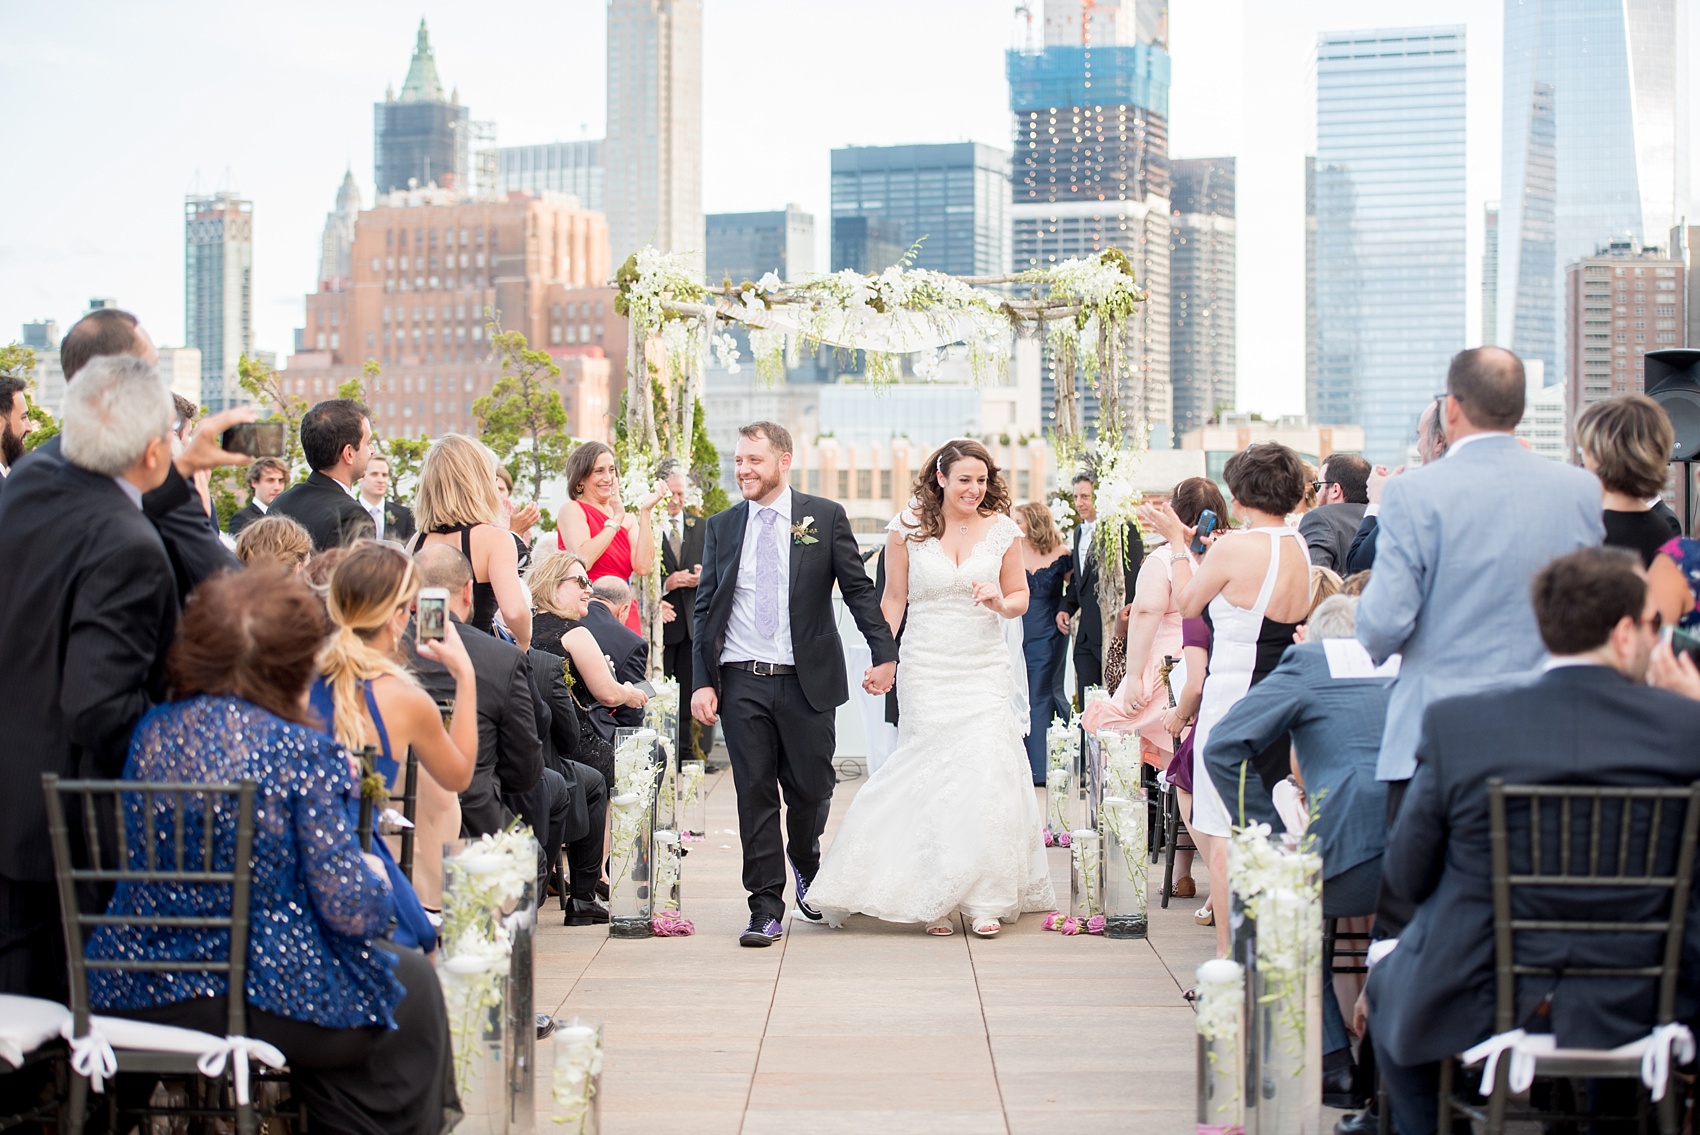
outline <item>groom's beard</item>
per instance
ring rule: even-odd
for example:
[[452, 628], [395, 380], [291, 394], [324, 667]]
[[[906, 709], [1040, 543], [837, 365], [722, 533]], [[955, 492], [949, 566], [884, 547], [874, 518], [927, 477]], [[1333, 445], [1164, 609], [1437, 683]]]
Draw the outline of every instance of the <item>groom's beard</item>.
[[758, 500], [779, 489], [783, 482], [783, 476], [777, 472], [770, 478], [758, 480], [754, 486], [753, 492], [746, 482], [740, 482], [740, 488], [748, 500]]
[[23, 438], [12, 431], [9, 423], [2, 423], [0, 427], [0, 460], [8, 469], [14, 467], [26, 452]]

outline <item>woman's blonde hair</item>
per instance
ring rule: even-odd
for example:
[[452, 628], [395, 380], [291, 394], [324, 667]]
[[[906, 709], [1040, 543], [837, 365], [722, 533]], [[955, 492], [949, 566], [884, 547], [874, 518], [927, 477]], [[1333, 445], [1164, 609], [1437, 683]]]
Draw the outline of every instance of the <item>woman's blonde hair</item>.
[[245, 567], [279, 566], [294, 573], [314, 554], [314, 544], [308, 531], [294, 519], [280, 514], [264, 516], [246, 526], [236, 539], [236, 555]]
[[1039, 502], [1024, 502], [1015, 506], [1014, 511], [1026, 524], [1028, 539], [1034, 551], [1041, 555], [1047, 555], [1061, 543], [1061, 534], [1048, 507]]
[[1596, 461], [1598, 478], [1606, 489], [1645, 500], [1661, 493], [1670, 474], [1668, 463], [1674, 444], [1674, 429], [1664, 408], [1646, 395], [1628, 394], [1590, 404], [1576, 418], [1574, 430], [1579, 447]]
[[574, 566], [584, 567], [584, 562], [577, 553], [569, 551], [556, 551], [536, 561], [526, 573], [525, 580], [530, 592], [534, 608], [562, 617], [571, 617], [557, 605], [556, 594], [560, 585], [567, 580]]
[[479, 441], [464, 435], [448, 433], [432, 444], [423, 459], [414, 505], [417, 527], [424, 532], [469, 525], [496, 523], [500, 508], [495, 486], [497, 462], [493, 452]]
[[335, 630], [319, 657], [319, 671], [332, 688], [335, 739], [351, 752], [357, 752], [364, 742], [363, 722], [368, 719], [363, 690], [364, 683], [386, 674], [416, 685], [410, 673], [395, 659], [373, 648], [369, 640], [391, 620], [397, 609], [411, 603], [421, 587], [413, 560], [397, 545], [371, 540], [360, 540], [348, 547], [333, 567], [325, 602]]
[[1330, 568], [1314, 564], [1310, 568], [1310, 600], [1309, 611], [1314, 611], [1322, 601], [1340, 593], [1342, 589], [1342, 578]]

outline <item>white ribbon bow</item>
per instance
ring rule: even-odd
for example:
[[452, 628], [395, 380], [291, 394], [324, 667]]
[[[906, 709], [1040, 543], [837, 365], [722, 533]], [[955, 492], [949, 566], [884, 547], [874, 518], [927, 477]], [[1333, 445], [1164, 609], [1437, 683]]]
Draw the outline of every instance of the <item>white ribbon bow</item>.
[[282, 1052], [267, 1042], [240, 1036], [227, 1036], [218, 1046], [201, 1054], [197, 1061], [197, 1067], [201, 1074], [211, 1079], [222, 1077], [228, 1060], [234, 1060], [233, 1074], [236, 1098], [239, 1105], [249, 1105], [250, 1061], [256, 1058], [275, 1070], [286, 1068], [287, 1061]]
[[1655, 1028], [1647, 1039], [1648, 1046], [1641, 1057], [1641, 1080], [1650, 1090], [1652, 1101], [1662, 1101], [1666, 1091], [1674, 1049], [1676, 1066], [1685, 1065], [1696, 1058], [1696, 1043], [1693, 1034], [1686, 1025], [1672, 1022]]
[[[89, 1080], [91, 1088], [95, 1093], [103, 1093], [105, 1080], [115, 1077], [117, 1061], [113, 1048], [99, 1029], [91, 1024], [88, 1034], [83, 1036], [64, 1035], [70, 1046], [70, 1063], [75, 1072]], [[67, 1021], [62, 1035], [71, 1033], [71, 1022]]]
[[1552, 1034], [1530, 1034], [1520, 1028], [1493, 1036], [1466, 1051], [1462, 1058], [1466, 1066], [1485, 1060], [1479, 1094], [1485, 1097], [1491, 1095], [1494, 1088], [1499, 1060], [1503, 1054], [1510, 1052], [1508, 1085], [1512, 1093], [1520, 1093], [1528, 1090], [1534, 1079], [1537, 1055], [1556, 1050]]

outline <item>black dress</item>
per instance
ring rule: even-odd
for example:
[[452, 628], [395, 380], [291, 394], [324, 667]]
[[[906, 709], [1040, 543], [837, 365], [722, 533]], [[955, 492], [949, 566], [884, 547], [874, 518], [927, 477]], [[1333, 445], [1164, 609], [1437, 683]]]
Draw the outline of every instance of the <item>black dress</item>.
[[[499, 609], [493, 586], [489, 580], [478, 581], [474, 570], [473, 595], [473, 606], [470, 618], [465, 621], [469, 625], [494, 636], [495, 617]], [[431, 529], [429, 535], [460, 533], [460, 549], [470, 565], [473, 561], [470, 539], [472, 530], [478, 525], [457, 525]], [[412, 551], [417, 552], [424, 544], [425, 532], [416, 536]]]
[[1672, 526], [1670, 518], [1656, 510], [1624, 511], [1607, 509], [1603, 511], [1605, 533], [1604, 546], [1623, 548], [1638, 553], [1644, 568], [1650, 568], [1661, 546], [1681, 533], [1679, 527]]
[[561, 642], [566, 632], [579, 626], [577, 622], [546, 611], [533, 610], [533, 646], [563, 659], [567, 687], [579, 715], [580, 732], [579, 743], [574, 759], [597, 770], [611, 786], [615, 781], [612, 736], [604, 736], [599, 730], [599, 716], [591, 712], [597, 705]]

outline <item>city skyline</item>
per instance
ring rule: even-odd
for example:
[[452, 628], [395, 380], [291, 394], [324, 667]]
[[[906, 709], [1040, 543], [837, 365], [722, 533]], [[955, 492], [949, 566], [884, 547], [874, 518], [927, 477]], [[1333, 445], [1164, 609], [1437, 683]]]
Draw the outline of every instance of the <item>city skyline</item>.
[[[90, 19], [17, 10], [3, 18], [22, 64], [0, 79], [0, 93], [15, 110], [0, 130], [16, 152], [46, 155], [57, 123], [93, 120], [119, 97], [134, 108], [134, 124], [105, 150], [65, 147], [55, 177], [12, 178], [0, 192], [0, 215], [14, 218], [0, 232], [0, 339], [28, 320], [74, 320], [92, 295], [116, 296], [170, 343], [183, 325], [180, 204], [188, 193], [232, 189], [255, 202], [255, 347], [285, 355], [318, 269], [325, 210], [348, 167], [370, 195], [372, 104], [405, 74], [420, 15], [428, 21], [442, 83], [497, 127], [503, 148], [603, 136], [605, 5], [577, 0], [564, 6], [511, 5], [512, 19], [390, 5], [332, 9], [308, 3], [288, 19], [250, 12], [223, 22], [198, 20], [199, 5], [174, 5], [167, 17], [100, 4], [71, 5]], [[861, 5], [856, 16], [752, 0], [708, 0], [704, 13], [704, 210], [711, 212], [761, 211], [796, 202], [819, 219], [830, 216], [830, 151], [833, 147], [969, 140], [1007, 149], [1012, 142], [1003, 52], [1016, 43], [1010, 4], [969, 0]], [[1314, 0], [1279, 7], [1228, 0], [1174, 0], [1169, 7], [1173, 73], [1172, 156], [1235, 156], [1241, 165], [1239, 276], [1244, 297], [1239, 328], [1239, 404], [1248, 409], [1290, 413], [1303, 407], [1303, 295], [1294, 266], [1302, 263], [1307, 101], [1316, 32], [1461, 20], [1471, 26], [1470, 133], [1471, 284], [1479, 286], [1480, 204], [1497, 197], [1500, 11], [1453, 0], [1429, 6]], [[170, 41], [188, 56], [241, 52], [245, 65], [210, 85], [205, 72], [164, 75], [152, 50]], [[828, 224], [817, 224], [817, 264], [827, 263]], [[510, 31], [515, 21], [528, 29], [518, 48]]]

